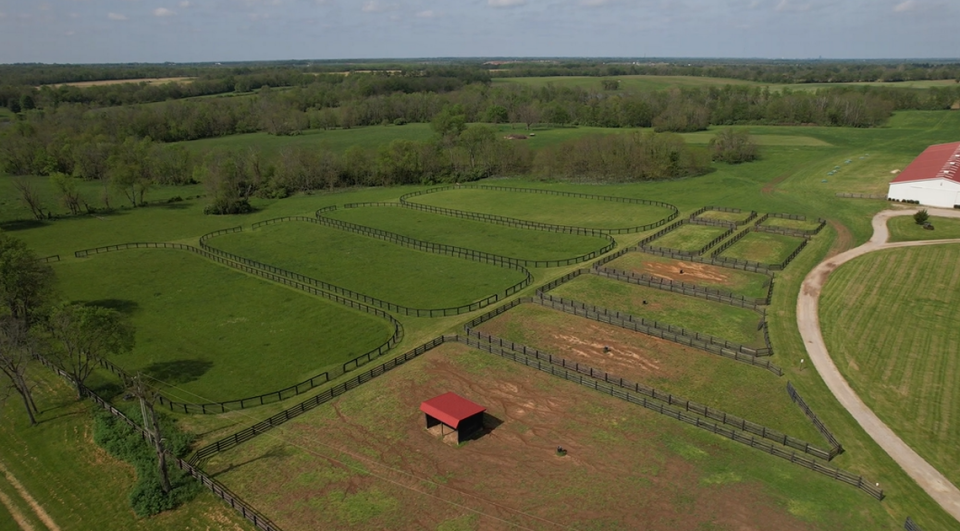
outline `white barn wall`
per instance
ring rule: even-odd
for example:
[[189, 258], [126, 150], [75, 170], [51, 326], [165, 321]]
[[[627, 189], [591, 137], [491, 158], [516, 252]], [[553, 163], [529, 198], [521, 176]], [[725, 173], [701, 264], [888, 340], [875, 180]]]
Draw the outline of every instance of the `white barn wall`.
[[945, 208], [952, 208], [960, 203], [960, 184], [946, 179], [936, 179], [924, 181], [910, 181], [890, 184], [888, 195], [891, 199], [900, 200], [909, 200], [918, 201], [921, 205]]

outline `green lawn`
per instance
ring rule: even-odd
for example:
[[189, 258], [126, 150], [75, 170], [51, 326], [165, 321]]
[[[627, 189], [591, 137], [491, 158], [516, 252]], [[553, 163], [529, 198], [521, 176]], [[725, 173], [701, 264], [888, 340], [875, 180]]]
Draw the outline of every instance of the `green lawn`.
[[844, 265], [831, 276], [821, 300], [821, 322], [827, 346], [838, 367], [866, 404], [906, 442], [955, 484], [960, 484], [960, 470], [956, 465], [960, 457], [960, 445], [955, 444], [960, 434], [960, 395], [957, 384], [960, 374], [960, 330], [956, 325], [960, 318], [960, 269], [944, 266], [960, 262], [960, 245], [946, 244], [928, 247], [884, 250], [866, 255]]
[[117, 309], [128, 315], [137, 329], [136, 346], [132, 353], [111, 359], [129, 372], [139, 371], [166, 384], [164, 394], [178, 401], [195, 402], [225, 401], [272, 392], [300, 382], [362, 354], [385, 342], [394, 331], [387, 321], [319, 297], [315, 297], [257, 279], [183, 251], [167, 250], [127, 250], [57, 263], [55, 269], [65, 296], [70, 300], [92, 302]]
[[689, 331], [712, 335], [730, 341], [753, 347], [764, 347], [762, 335], [756, 328], [761, 316], [754, 311], [657, 289], [639, 286], [594, 275], [586, 274], [562, 285], [548, 293], [556, 296], [627, 313], [635, 316], [685, 328]]
[[[543, 223], [601, 229], [635, 227], [655, 222], [670, 215], [671, 211], [665, 207], [544, 194], [539, 194], [472, 188], [458, 188], [409, 198], [411, 202], [458, 210], [484, 213]], [[605, 190], [594, 188], [594, 193], [601, 192]]]
[[225, 235], [208, 241], [214, 247], [400, 305], [419, 309], [450, 308], [471, 303], [502, 291], [526, 277], [521, 271], [449, 256], [425, 252], [321, 225], [304, 222], [286, 222], [263, 227], [257, 230]]
[[[680, 261], [639, 252], [630, 252], [607, 264], [610, 268], [628, 271], [638, 274], [647, 274], [695, 284], [699, 286], [721, 289], [748, 297], [757, 298], [765, 297], [767, 292], [765, 285], [769, 280], [767, 275], [711, 265]], [[684, 275], [679, 274], [680, 269], [684, 269]]]
[[802, 238], [770, 233], [758, 232], [750, 232], [730, 247], [721, 253], [719, 257], [747, 260], [764, 264], [780, 264], [802, 243]]
[[397, 233], [420, 240], [461, 247], [524, 260], [561, 260], [590, 253], [608, 245], [609, 241], [603, 238], [523, 229], [434, 214], [406, 208], [392, 207], [365, 207], [363, 208], [343, 209], [323, 214], [329, 217]]
[[[75, 531], [165, 531], [169, 530], [202, 531], [213, 529], [229, 531], [253, 530], [241, 516], [207, 490], [203, 490], [196, 499], [177, 509], [149, 518], [137, 518], [130, 507], [127, 498], [135, 480], [133, 467], [112, 457], [94, 443], [92, 438], [93, 424], [92, 412], [98, 407], [89, 401], [77, 401], [74, 390], [47, 369], [38, 365], [33, 368], [32, 376], [38, 383], [34, 397], [41, 412], [38, 425], [30, 427], [20, 399], [12, 399], [0, 404], [0, 462], [15, 478], [60, 529]], [[7, 495], [36, 531], [47, 529], [5, 477], [0, 473], [0, 493]], [[0, 529], [18, 530], [0, 503]]]
[[729, 229], [725, 227], [719, 227], [690, 224], [685, 224], [668, 233], [664, 236], [653, 241], [648, 245], [693, 252], [698, 251], [707, 244], [728, 231]]
[[890, 232], [889, 242], [924, 240], [949, 239], [960, 238], [960, 219], [934, 217], [930, 217], [929, 222], [934, 226], [934, 230], [927, 230], [915, 222], [912, 216], [890, 218], [886, 223]]
[[802, 220], [795, 220], [770, 216], [761, 224], [767, 226], [804, 230], [811, 230], [816, 228], [820, 223], [815, 220], [810, 219]]
[[750, 211], [744, 212], [745, 211], [737, 212], [728, 212], [712, 210], [708, 210], [696, 216], [700, 218], [732, 222], [743, 222], [750, 215]]

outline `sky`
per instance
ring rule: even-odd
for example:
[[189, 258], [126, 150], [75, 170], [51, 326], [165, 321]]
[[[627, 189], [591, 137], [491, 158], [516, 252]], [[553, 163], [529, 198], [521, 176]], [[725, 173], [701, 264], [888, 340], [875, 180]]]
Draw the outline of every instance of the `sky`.
[[960, 58], [960, 0], [395, 0], [0, 0], [0, 63], [29, 62], [62, 63], [181, 62], [312, 59], [464, 57], [600, 57], [863, 58]]

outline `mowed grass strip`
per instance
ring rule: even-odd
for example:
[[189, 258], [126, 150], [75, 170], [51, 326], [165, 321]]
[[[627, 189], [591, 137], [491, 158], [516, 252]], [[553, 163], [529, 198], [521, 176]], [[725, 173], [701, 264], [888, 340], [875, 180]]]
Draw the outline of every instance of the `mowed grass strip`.
[[[578, 385], [459, 344], [446, 344], [278, 428], [271, 436], [262, 436], [211, 459], [206, 469], [285, 529], [406, 530], [433, 529], [648, 529], [651, 522], [663, 522], [663, 529], [745, 529], [761, 521], [773, 530], [876, 529], [888, 520], [883, 507], [852, 487], [716, 435]], [[420, 402], [451, 391], [487, 407], [489, 434], [461, 445], [449, 444], [425, 428]], [[555, 455], [558, 444], [569, 450], [565, 458]]]
[[960, 436], [960, 335], [960, 270], [954, 266], [960, 261], [960, 245], [947, 244], [928, 247], [884, 250], [868, 254], [844, 265], [833, 274], [825, 287], [820, 305], [820, 320], [827, 346], [838, 367], [862, 399], [906, 442], [955, 484], [960, 484], [960, 446], [956, 442]]
[[751, 347], [764, 347], [762, 333], [756, 329], [761, 316], [753, 311], [702, 299], [686, 296], [663, 290], [635, 285], [590, 274], [585, 274], [552, 290], [548, 294], [626, 313], [647, 319], [684, 328], [691, 332], [706, 334]]
[[905, 241], [951, 239], [960, 238], [960, 219], [936, 217], [930, 217], [928, 222], [934, 226], [934, 230], [927, 230], [915, 222], [912, 216], [890, 218], [887, 222], [890, 235], [889, 242]]
[[449, 256], [425, 252], [314, 223], [292, 221], [262, 227], [256, 230], [220, 236], [207, 242], [214, 247], [403, 306], [424, 309], [458, 307], [501, 292], [524, 279], [526, 275], [522, 271]]
[[447, 190], [414, 197], [409, 201], [444, 208], [489, 214], [543, 223], [601, 229], [636, 227], [659, 221], [673, 213], [670, 209], [656, 206], [527, 192], [502, 191], [489, 189], [461, 188]]
[[769, 279], [767, 275], [706, 264], [671, 259], [640, 252], [630, 252], [606, 264], [609, 268], [641, 274], [646, 274], [664, 278], [679, 282], [691, 283], [700, 286], [725, 290], [748, 297], [761, 298], [766, 296]]
[[720, 254], [721, 258], [731, 258], [756, 262], [763, 264], [780, 264], [801, 244], [802, 238], [762, 232], [751, 232]]
[[726, 227], [719, 227], [690, 224], [685, 224], [648, 244], [657, 247], [661, 247], [691, 252], [698, 251], [711, 241], [720, 236], [730, 229]]
[[184, 252], [167, 250], [132, 250], [100, 255], [84, 260], [57, 263], [54, 268], [67, 298], [114, 308], [128, 315], [136, 328], [136, 346], [132, 352], [110, 359], [128, 372], [139, 372], [176, 387], [163, 388], [164, 394], [178, 401], [192, 402], [224, 401], [263, 394], [293, 385], [362, 354], [385, 342], [394, 331], [387, 321], [340, 304], [263, 281]]
[[362, 207], [323, 213], [328, 217], [397, 233], [420, 240], [461, 247], [524, 260], [562, 260], [590, 253], [608, 245], [609, 241], [603, 238], [524, 229], [446, 216], [399, 207]]

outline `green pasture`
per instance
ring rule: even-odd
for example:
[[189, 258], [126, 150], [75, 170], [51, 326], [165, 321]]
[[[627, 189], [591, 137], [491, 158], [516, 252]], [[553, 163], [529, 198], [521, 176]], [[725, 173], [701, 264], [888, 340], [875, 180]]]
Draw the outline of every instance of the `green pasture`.
[[801, 220], [795, 220], [770, 216], [765, 220], [763, 221], [762, 225], [776, 227], [780, 227], [792, 229], [807, 230], [813, 230], [820, 224], [815, 220], [811, 219]]
[[630, 252], [607, 264], [610, 268], [657, 276], [660, 269], [668, 266], [673, 272], [691, 266], [703, 269], [704, 273], [683, 281], [706, 287], [719, 289], [754, 298], [761, 298], [766, 296], [767, 290], [765, 286], [769, 279], [766, 275], [717, 266], [680, 261], [639, 252]]
[[640, 286], [590, 274], [585, 274], [552, 290], [550, 294], [656, 321], [684, 328], [692, 332], [712, 335], [732, 342], [755, 347], [764, 347], [762, 333], [756, 329], [761, 316], [755, 311], [657, 289]]
[[945, 265], [960, 262], [960, 245], [946, 244], [926, 247], [882, 250], [858, 258], [835, 271], [824, 289], [820, 305], [820, 319], [825, 341], [837, 366], [865, 403], [907, 443], [955, 484], [960, 484], [960, 472], [956, 465], [960, 457], [960, 445], [955, 444], [960, 434], [960, 394], [956, 393], [960, 370], [960, 330], [956, 325], [960, 317], [957, 295], [960, 291], [960, 270]]
[[392, 207], [363, 207], [326, 212], [325, 216], [401, 234], [415, 239], [471, 249], [513, 258], [529, 260], [561, 260], [590, 253], [606, 246], [609, 242], [605, 238], [523, 229], [440, 215], [406, 208]]
[[467, 304], [501, 292], [524, 279], [526, 274], [518, 270], [418, 250], [324, 226], [305, 222], [286, 222], [263, 227], [256, 230], [220, 236], [207, 242], [214, 247], [403, 306], [422, 309], [451, 308]]
[[[686, 518], [683, 529], [725, 529], [727, 506], [746, 521], [756, 522], [755, 511], [763, 511], [765, 523], [781, 528], [814, 529], [895, 529], [882, 504], [848, 486], [790, 463], [634, 405], [461, 345], [445, 345], [277, 429], [272, 437], [261, 437], [213, 458], [207, 467], [234, 490], [290, 530], [323, 527], [358, 530], [396, 528], [417, 514], [419, 527], [445, 529], [475, 513], [476, 523], [468, 529], [508, 525], [534, 529], [554, 529], [556, 521], [575, 529], [641, 528], [654, 519], [672, 530]], [[422, 431], [422, 417], [413, 401], [451, 390], [482, 400], [498, 424], [489, 435], [456, 447], [448, 446]], [[575, 462], [557, 461], [553, 451], [559, 442], [571, 451]], [[701, 511], [709, 491], [721, 498], [740, 494], [750, 501], [717, 500]], [[503, 470], [495, 475], [477, 473], [474, 468]], [[583, 511], [582, 507], [607, 508], [602, 511]]]
[[685, 224], [650, 243], [649, 245], [685, 251], [698, 251], [716, 238], [727, 232], [730, 228], [724, 227], [707, 226], [694, 224]]
[[160, 385], [165, 395], [175, 400], [194, 403], [231, 400], [272, 392], [298, 383], [376, 348], [390, 337], [394, 329], [387, 321], [333, 302], [263, 281], [180, 250], [127, 250], [58, 263], [55, 270], [66, 298], [114, 308], [128, 315], [137, 329], [135, 350], [110, 360], [130, 372], [140, 372]]
[[927, 230], [915, 222], [912, 216], [890, 218], [886, 221], [890, 233], [889, 242], [905, 241], [949, 239], [960, 238], [960, 219], [936, 217], [931, 216], [928, 222], [934, 226], [934, 230]]
[[709, 210], [702, 213], [697, 216], [699, 218], [723, 221], [732, 222], [736, 223], [745, 221], [750, 214], [750, 211], [744, 212], [745, 211], [737, 212], [728, 212], [713, 210]]
[[[456, 188], [410, 198], [411, 202], [452, 209], [483, 213], [537, 222], [598, 229], [609, 229], [634, 227], [653, 223], [669, 216], [672, 211], [665, 207], [566, 196], [471, 188]], [[595, 193], [606, 191], [594, 188]]]
[[720, 257], [747, 260], [764, 264], [781, 264], [802, 242], [801, 238], [772, 233], [758, 232], [750, 232], [719, 255]]
[[[38, 417], [39, 425], [30, 427], [20, 398], [0, 402], [0, 461], [60, 529], [82, 531], [164, 531], [168, 530], [201, 531], [212, 529], [238, 531], [254, 529], [240, 515], [204, 488], [196, 499], [177, 509], [148, 518], [137, 518], [129, 506], [128, 495], [135, 482], [134, 467], [112, 457], [95, 445], [92, 439], [93, 423], [92, 413], [97, 407], [91, 401], [77, 401], [75, 390], [48, 369], [37, 364], [31, 374], [35, 384], [34, 398], [41, 412]], [[0, 473], [0, 493], [6, 494], [37, 531], [47, 529], [4, 476]], [[19, 529], [0, 504], [0, 529]]]

